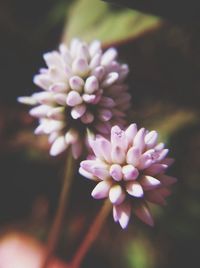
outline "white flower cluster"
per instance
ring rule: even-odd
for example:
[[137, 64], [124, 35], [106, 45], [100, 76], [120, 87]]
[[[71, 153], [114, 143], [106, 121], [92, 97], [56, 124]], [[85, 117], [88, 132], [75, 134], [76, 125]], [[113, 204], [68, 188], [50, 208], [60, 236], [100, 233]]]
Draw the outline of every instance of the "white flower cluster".
[[34, 83], [42, 89], [42, 92], [35, 93], [30, 97], [21, 97], [17, 99], [23, 103], [36, 106], [30, 110], [30, 114], [39, 119], [39, 125], [34, 132], [37, 134], [45, 134], [49, 135], [49, 141], [51, 144], [50, 155], [57, 155], [64, 151], [71, 144], [74, 158], [78, 158], [81, 155], [87, 128], [95, 134], [108, 135], [113, 124], [117, 124], [121, 126], [125, 125], [126, 121], [125, 119], [127, 110], [130, 106], [130, 95], [127, 91], [127, 85], [123, 84], [128, 72], [128, 66], [125, 64], [120, 64], [117, 60], [118, 54], [116, 48], [110, 48], [103, 53], [100, 42], [96, 40], [89, 44], [84, 43], [77, 39], [73, 39], [69, 47], [63, 44], [60, 45], [59, 51], [55, 51], [44, 54], [44, 59], [48, 68], [42, 68], [39, 74], [34, 77]]

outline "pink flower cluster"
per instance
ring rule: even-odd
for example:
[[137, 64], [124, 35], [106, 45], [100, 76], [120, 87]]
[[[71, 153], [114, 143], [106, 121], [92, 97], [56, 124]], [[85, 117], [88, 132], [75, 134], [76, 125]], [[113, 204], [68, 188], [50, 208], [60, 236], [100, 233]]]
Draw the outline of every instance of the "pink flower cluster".
[[130, 106], [130, 95], [127, 91], [127, 85], [123, 84], [129, 70], [127, 64], [120, 64], [117, 60], [118, 54], [116, 48], [110, 48], [103, 53], [100, 41], [93, 41], [90, 45], [77, 39], [73, 39], [68, 47], [63, 44], [59, 46], [59, 51], [55, 51], [44, 54], [44, 59], [48, 68], [42, 68], [39, 74], [34, 77], [34, 83], [42, 89], [42, 92], [35, 93], [29, 97], [22, 97], [18, 98], [19, 102], [31, 105], [36, 106], [30, 110], [30, 114], [39, 119], [39, 125], [34, 132], [37, 134], [45, 134], [49, 135], [49, 141], [51, 144], [50, 154], [54, 156], [59, 154], [65, 150], [70, 144], [74, 158], [78, 158], [81, 154], [84, 143], [87, 128], [95, 134], [108, 135], [113, 124], [125, 125], [126, 112]]
[[89, 159], [81, 162], [79, 172], [86, 177], [97, 182], [96, 186], [92, 192], [92, 196], [96, 199], [109, 198], [113, 206], [113, 216], [115, 221], [120, 223], [122, 228], [126, 228], [130, 218], [132, 208], [135, 215], [147, 224], [153, 226], [153, 220], [148, 207], [147, 202], [151, 202], [161, 205], [165, 205], [165, 199], [170, 193], [169, 186], [177, 181], [176, 179], [165, 174], [166, 169], [172, 164], [173, 159], [167, 157], [168, 149], [165, 149], [163, 143], [158, 143], [158, 133], [155, 131], [148, 131], [143, 128], [138, 130], [136, 124], [131, 124], [125, 131], [116, 126], [112, 127], [110, 141], [100, 136], [89, 142], [93, 151], [93, 155], [90, 155]]
[[60, 154], [70, 145], [74, 159], [80, 157], [87, 139], [93, 152], [86, 160], [81, 162], [80, 173], [84, 176], [98, 183], [92, 192], [92, 196], [97, 199], [108, 198], [113, 205], [113, 216], [115, 221], [120, 223], [122, 228], [126, 228], [132, 212], [146, 224], [153, 225], [153, 220], [148, 206], [148, 202], [164, 205], [165, 199], [170, 193], [170, 185], [176, 182], [176, 179], [165, 174], [166, 169], [172, 164], [173, 160], [167, 157], [168, 152], [163, 143], [158, 143], [158, 133], [154, 131], [148, 131], [143, 128], [138, 130], [136, 124], [131, 124], [126, 130], [122, 130], [127, 124], [127, 112], [130, 107], [130, 96], [127, 86], [124, 82], [129, 70], [127, 64], [122, 64], [117, 61], [118, 54], [116, 48], [110, 48], [103, 53], [99, 40], [88, 44], [77, 39], [73, 39], [69, 46], [60, 45], [59, 50], [44, 54], [44, 59], [48, 68], [42, 68], [39, 74], [34, 77], [34, 83], [44, 91], [33, 93], [30, 97], [18, 97], [19, 102], [35, 106], [30, 110], [30, 114], [39, 119], [39, 124], [35, 131], [36, 134], [47, 134], [51, 145], [50, 154], [54, 156]]

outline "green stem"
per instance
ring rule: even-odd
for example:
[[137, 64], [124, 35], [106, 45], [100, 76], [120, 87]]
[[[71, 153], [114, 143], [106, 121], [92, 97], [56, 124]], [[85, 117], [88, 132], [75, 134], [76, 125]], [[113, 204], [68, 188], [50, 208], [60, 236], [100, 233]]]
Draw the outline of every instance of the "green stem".
[[67, 205], [68, 204], [69, 192], [73, 177], [74, 167], [74, 162], [75, 162], [70, 151], [68, 151], [66, 163], [65, 170], [63, 185], [61, 192], [55, 217], [49, 234], [46, 253], [41, 267], [44, 268], [48, 268], [48, 265], [53, 254], [57, 246], [61, 233], [63, 221]]
[[106, 200], [98, 215], [96, 217], [92, 223], [90, 228], [83, 241], [79, 247], [72, 260], [72, 261], [69, 266], [71, 268], [79, 268], [82, 261], [85, 256], [91, 247], [93, 243], [96, 239], [99, 234], [103, 224], [109, 214], [112, 207], [112, 206], [109, 200]]

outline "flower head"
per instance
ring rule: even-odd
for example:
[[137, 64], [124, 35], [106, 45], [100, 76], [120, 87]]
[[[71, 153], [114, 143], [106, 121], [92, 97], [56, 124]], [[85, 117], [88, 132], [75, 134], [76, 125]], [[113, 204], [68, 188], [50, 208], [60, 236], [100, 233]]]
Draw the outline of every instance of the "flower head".
[[59, 51], [55, 51], [44, 54], [44, 59], [48, 68], [42, 68], [39, 74], [34, 77], [34, 83], [42, 89], [42, 92], [35, 93], [30, 97], [20, 97], [18, 100], [23, 103], [36, 106], [30, 110], [30, 114], [39, 119], [39, 125], [34, 132], [37, 134], [45, 134], [49, 135], [49, 141], [51, 144], [50, 155], [57, 155], [66, 149], [71, 143], [72, 147], [72, 152], [75, 158], [79, 157], [82, 151], [83, 142], [87, 128], [94, 133], [98, 133], [105, 136], [109, 133], [111, 126], [115, 124], [124, 125], [125, 121], [126, 112], [130, 105], [130, 96], [127, 92], [127, 86], [123, 83], [128, 73], [128, 66], [125, 64], [121, 64], [116, 60], [118, 55], [116, 48], [110, 48], [103, 53], [100, 41], [94, 41], [89, 45], [77, 39], [73, 39], [69, 47], [63, 44], [59, 46]]
[[113, 216], [115, 221], [120, 223], [122, 228], [126, 228], [130, 218], [132, 206], [137, 217], [147, 224], [153, 225], [153, 220], [148, 207], [147, 202], [165, 205], [165, 199], [170, 193], [169, 186], [176, 182], [176, 178], [165, 175], [165, 171], [173, 161], [171, 158], [167, 158], [168, 149], [165, 149], [163, 143], [158, 143], [158, 133], [155, 131], [148, 131], [143, 128], [137, 130], [136, 124], [131, 124], [125, 131], [116, 126], [112, 127], [111, 132], [111, 139], [109, 141], [103, 137], [98, 137], [94, 140], [90, 140], [90, 144], [94, 154], [90, 156], [88, 160], [82, 161], [79, 171], [82, 175], [92, 180], [97, 181], [97, 185], [92, 192], [92, 196], [96, 199], [109, 198], [113, 206]]

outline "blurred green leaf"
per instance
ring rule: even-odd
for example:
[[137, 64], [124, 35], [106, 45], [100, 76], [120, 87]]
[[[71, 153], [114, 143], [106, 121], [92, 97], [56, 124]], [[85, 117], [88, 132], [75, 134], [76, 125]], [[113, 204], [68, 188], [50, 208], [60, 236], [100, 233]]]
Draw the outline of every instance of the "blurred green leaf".
[[72, 38], [76, 36], [82, 38], [87, 41], [91, 41], [93, 39], [99, 39], [105, 44], [120, 42], [139, 37], [147, 31], [155, 29], [161, 25], [162, 20], [154, 16], [146, 15], [140, 12], [127, 9], [120, 9], [116, 8], [98, 0], [79, 0], [72, 5], [68, 15], [68, 19], [63, 38], [64, 42], [68, 42]]
[[182, 1], [180, 2], [179, 0], [171, 1], [149, 0], [139, 0], [141, 1], [135, 0], [103, 0], [105, 1], [117, 4], [122, 6], [126, 6], [135, 9], [142, 10], [142, 11], [158, 15], [174, 21], [187, 22], [199, 21], [199, 15], [198, 2], [194, 0], [186, 1]]
[[168, 142], [168, 140], [171, 136], [171, 135], [184, 126], [188, 125], [196, 121], [197, 121], [198, 117], [193, 111], [181, 110], [177, 110], [170, 114], [167, 114], [165, 118], [164, 116], [163, 118], [163, 114], [160, 122], [159, 120], [155, 122], [155, 127], [153, 123], [151, 126], [151, 127], [157, 129], [157, 130], [160, 134], [160, 139], [163, 141]]
[[155, 255], [151, 246], [146, 239], [143, 237], [138, 238], [134, 238], [134, 239], [128, 247], [127, 254], [127, 258], [129, 265], [129, 267], [134, 268], [153, 268], [155, 263], [154, 264], [154, 259]]

